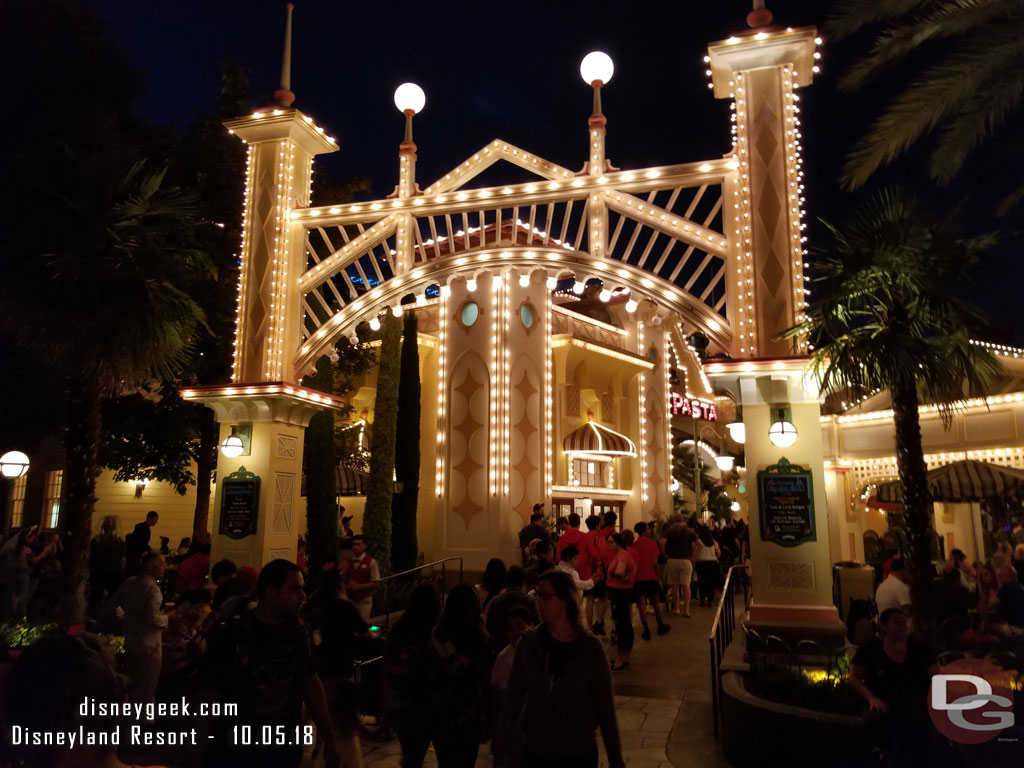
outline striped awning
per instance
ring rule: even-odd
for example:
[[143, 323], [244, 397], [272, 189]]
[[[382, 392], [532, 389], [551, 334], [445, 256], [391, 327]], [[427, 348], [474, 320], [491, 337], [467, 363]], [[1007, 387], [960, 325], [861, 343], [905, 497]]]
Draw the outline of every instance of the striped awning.
[[600, 456], [636, 456], [635, 445], [628, 437], [594, 422], [590, 421], [566, 435], [563, 441], [563, 451], [567, 454], [588, 454]]
[[[1024, 497], [1024, 470], [1001, 466], [974, 460], [963, 460], [929, 470], [927, 474], [927, 486], [932, 501], [959, 503], [979, 502], [993, 498], [1002, 498], [1008, 500], [1018, 500]], [[877, 501], [884, 504], [897, 504], [902, 502], [902, 486], [897, 480], [879, 484], [876, 496]]]
[[338, 496], [356, 496], [365, 495], [365, 489], [369, 476], [368, 474], [352, 469], [344, 467], [339, 465], [337, 470]]

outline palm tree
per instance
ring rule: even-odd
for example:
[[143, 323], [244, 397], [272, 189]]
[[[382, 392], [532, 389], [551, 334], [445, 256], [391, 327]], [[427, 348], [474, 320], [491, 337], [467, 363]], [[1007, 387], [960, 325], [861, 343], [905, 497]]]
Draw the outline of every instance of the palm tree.
[[81, 621], [85, 609], [84, 592], [92, 527], [102, 398], [177, 375], [205, 318], [200, 308], [178, 285], [193, 282], [195, 275], [209, 268], [204, 254], [193, 245], [193, 229], [197, 222], [193, 196], [163, 184], [166, 168], [150, 170], [143, 160], [132, 165], [125, 175], [110, 183], [80, 170], [72, 158], [67, 165], [75, 179], [65, 187], [77, 190], [71, 198], [52, 191], [53, 231], [40, 233], [38, 250], [12, 254], [9, 278], [0, 297], [0, 322], [26, 352], [42, 363], [51, 365], [66, 375], [65, 458], [61, 528], [64, 540], [64, 584], [61, 620], [65, 625]]
[[[946, 184], [959, 172], [969, 154], [1020, 109], [1024, 95], [1024, 4], [1017, 0], [844, 0], [830, 16], [826, 30], [837, 39], [880, 26], [870, 52], [846, 72], [840, 84], [847, 91], [859, 90], [894, 70], [912, 72], [911, 83], [895, 96], [849, 156], [844, 171], [844, 180], [851, 189], [862, 185], [878, 168], [889, 164], [925, 136], [938, 132], [930, 159], [930, 173], [935, 180]], [[1003, 210], [1024, 198], [1024, 185], [1020, 186], [1004, 200]], [[923, 69], [915, 69], [923, 59], [927, 63]]]
[[963, 282], [983, 251], [996, 241], [991, 234], [969, 240], [958, 236], [949, 221], [931, 220], [918, 203], [897, 189], [884, 189], [853, 215], [842, 229], [824, 222], [833, 239], [828, 247], [815, 253], [815, 299], [806, 310], [806, 321], [787, 332], [788, 337], [806, 337], [812, 344], [811, 364], [825, 391], [888, 389], [894, 413], [896, 454], [914, 577], [912, 588], [916, 620], [926, 629], [932, 575], [928, 533], [932, 525], [918, 412], [921, 402], [938, 404], [947, 426], [957, 403], [970, 396], [984, 394], [987, 385], [1000, 368], [996, 359], [982, 348], [970, 343], [967, 328], [980, 322], [981, 312], [950, 294]]

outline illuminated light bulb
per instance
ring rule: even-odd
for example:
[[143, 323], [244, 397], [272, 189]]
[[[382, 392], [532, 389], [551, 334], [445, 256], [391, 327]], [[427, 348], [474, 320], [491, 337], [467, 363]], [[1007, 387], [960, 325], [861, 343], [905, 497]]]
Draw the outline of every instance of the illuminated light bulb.
[[611, 296], [611, 291], [607, 289], [603, 289], [599, 294], [599, 298], [602, 302], [606, 302], [610, 300]]
[[357, 346], [360, 342], [359, 338], [357, 334], [353, 333], [347, 338], [352, 346]]
[[394, 94], [394, 102], [399, 111], [404, 113], [408, 111], [415, 113], [419, 113], [425, 107], [425, 95], [421, 87], [413, 83], [406, 82], [400, 85], [396, 90]]
[[397, 318], [401, 317], [403, 313], [403, 309], [400, 305], [396, 305], [396, 306], [392, 308], [392, 314]]
[[716, 465], [720, 471], [727, 472], [731, 471], [734, 466], [734, 457], [726, 454], [721, 454], [715, 458]]
[[573, 294], [581, 295], [584, 291], [585, 287], [584, 283], [579, 281], [575, 281], [572, 287]]
[[447, 285], [445, 285], [440, 287], [440, 295], [442, 298], [446, 298], [450, 297], [451, 293], [451, 288]]
[[531, 281], [530, 275], [524, 274], [519, 277], [519, 285], [524, 288], [529, 288]]
[[0, 459], [0, 475], [8, 479], [13, 479], [21, 477], [28, 471], [30, 463], [29, 458], [24, 452], [13, 450], [5, 453]]
[[221, 445], [221, 452], [225, 457], [234, 458], [241, 456], [245, 449], [242, 439], [236, 433], [233, 427], [232, 432], [230, 436], [225, 439]]
[[781, 420], [772, 424], [769, 430], [769, 439], [775, 446], [784, 448], [792, 446], [796, 441], [798, 433], [794, 425], [790, 421]]
[[369, 321], [369, 326], [371, 330], [375, 331], [379, 331], [381, 327], [380, 321], [376, 316]]
[[638, 302], [634, 300], [631, 299], [626, 302], [625, 308], [628, 313], [634, 313], [638, 308]]
[[477, 282], [475, 278], [471, 278], [466, 281], [466, 291], [472, 293], [477, 289]]
[[546, 281], [546, 285], [548, 289], [553, 291], [557, 286], [558, 280], [554, 277], [548, 277]]
[[584, 57], [580, 65], [580, 72], [584, 81], [589, 85], [599, 81], [602, 85], [609, 83], [615, 69], [612, 60], [605, 52], [593, 51]]

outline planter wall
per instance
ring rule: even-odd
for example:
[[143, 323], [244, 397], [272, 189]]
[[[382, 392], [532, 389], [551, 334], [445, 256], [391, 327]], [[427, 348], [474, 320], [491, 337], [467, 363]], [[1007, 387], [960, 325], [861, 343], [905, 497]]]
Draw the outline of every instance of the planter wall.
[[865, 753], [864, 717], [825, 713], [770, 701], [752, 695], [745, 686], [745, 676], [737, 672], [725, 672], [722, 677], [722, 744], [725, 754], [734, 768], [760, 768], [766, 765], [785, 765], [789, 768], [819, 768], [824, 765], [840, 768], [852, 768], [864, 765]]

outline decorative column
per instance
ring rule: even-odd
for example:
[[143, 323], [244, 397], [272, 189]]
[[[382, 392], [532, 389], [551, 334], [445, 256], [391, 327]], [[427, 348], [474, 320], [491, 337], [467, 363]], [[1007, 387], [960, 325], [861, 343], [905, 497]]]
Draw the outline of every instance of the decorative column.
[[707, 58], [715, 97], [734, 99], [735, 153], [738, 164], [738, 185], [732, 200], [737, 203], [731, 229], [736, 245], [735, 263], [730, 265], [738, 300], [734, 324], [737, 330], [735, 356], [769, 358], [804, 353], [806, 344], [777, 337], [801, 319], [806, 302], [801, 214], [802, 173], [800, 169], [798, 87], [810, 85], [816, 66], [816, 44], [820, 42], [813, 27], [795, 28], [761, 27], [710, 45]]
[[214, 560], [227, 557], [238, 563], [259, 567], [273, 558], [295, 558], [298, 535], [304, 530], [304, 510], [300, 493], [304, 430], [316, 410], [339, 407], [338, 398], [304, 389], [297, 384], [305, 371], [297, 370], [294, 363], [303, 339], [303, 305], [298, 279], [306, 268], [304, 227], [291, 224], [292, 211], [309, 205], [313, 156], [338, 150], [336, 142], [308, 116], [291, 106], [295, 97], [290, 88], [291, 20], [293, 7], [289, 3], [280, 88], [274, 94], [277, 104], [223, 123], [229, 131], [248, 145], [232, 385], [224, 387], [200, 387], [182, 391], [183, 398], [211, 406], [220, 422], [221, 442], [235, 432], [244, 435], [241, 455], [218, 454], [217, 487], [214, 498], [212, 547]]
[[[842, 628], [832, 601], [830, 538], [835, 532], [829, 522], [820, 420], [820, 392], [807, 377], [806, 341], [781, 338], [782, 333], [804, 319], [807, 295], [805, 287], [797, 88], [812, 83], [819, 40], [815, 29], [771, 27], [772, 12], [757, 6], [747, 19], [752, 29], [709, 46], [707, 60], [715, 97], [734, 99], [734, 155], [738, 164], [736, 181], [725, 190], [734, 221], [725, 223], [732, 236], [729, 270], [730, 309], [736, 331], [732, 363], [714, 363], [705, 368], [718, 391], [729, 390], [743, 407], [753, 590], [749, 622], [784, 634], [792, 632], [839, 638]], [[794, 443], [782, 448], [769, 438], [769, 428], [778, 420], [781, 408], [798, 434]], [[778, 525], [787, 514], [777, 492], [787, 486], [787, 471], [794, 490], [791, 524], [795, 536], [780, 536]], [[763, 493], [758, 473], [766, 482]]]

